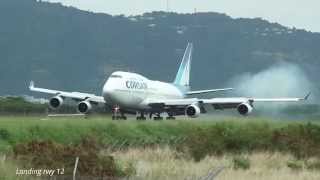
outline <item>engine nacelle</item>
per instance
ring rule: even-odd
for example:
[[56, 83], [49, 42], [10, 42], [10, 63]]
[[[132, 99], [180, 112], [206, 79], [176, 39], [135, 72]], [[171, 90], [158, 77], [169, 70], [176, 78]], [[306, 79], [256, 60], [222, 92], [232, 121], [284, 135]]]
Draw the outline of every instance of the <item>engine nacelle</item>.
[[61, 96], [54, 96], [56, 97], [52, 97], [49, 101], [49, 107], [52, 109], [57, 109], [62, 106], [64, 100], [63, 99]]
[[193, 104], [191, 105], [187, 107], [186, 106], [185, 113], [186, 115], [190, 117], [195, 118], [199, 116], [201, 112], [200, 107], [199, 107], [196, 105]]
[[89, 113], [92, 109], [92, 106], [90, 102], [86, 101], [83, 101], [79, 103], [77, 107], [78, 112], [85, 114]]
[[250, 104], [246, 103], [244, 103], [240, 104], [237, 108], [238, 112], [242, 115], [246, 115], [250, 114], [253, 110], [253, 108]]

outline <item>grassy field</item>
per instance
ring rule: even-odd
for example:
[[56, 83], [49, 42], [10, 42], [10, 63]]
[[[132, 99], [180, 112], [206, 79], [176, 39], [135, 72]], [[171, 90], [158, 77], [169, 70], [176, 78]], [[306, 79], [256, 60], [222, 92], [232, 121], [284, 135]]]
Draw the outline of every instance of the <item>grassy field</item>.
[[113, 121], [108, 117], [91, 117], [87, 119], [83, 117], [22, 117], [9, 116], [5, 117], [0, 117], [0, 152], [6, 151], [13, 144], [35, 140], [53, 140], [53, 141], [65, 144], [72, 143], [78, 143], [84, 136], [93, 136], [99, 140], [102, 144], [115, 145], [121, 142], [128, 141], [127, 143], [133, 143], [130, 145], [141, 145], [150, 143], [161, 144], [170, 144], [189, 136], [196, 128], [204, 129], [217, 125], [222, 124], [227, 126], [239, 128], [249, 126], [252, 128], [262, 128], [267, 127], [272, 129], [284, 127], [290, 124], [306, 124], [308, 121], [271, 120], [264, 118], [248, 118], [220, 117], [196, 119], [181, 119], [174, 121], [167, 121], [155, 122], [151, 120], [140, 122], [135, 120], [121, 121]]
[[164, 180], [178, 179], [181, 180], [189, 180], [200, 179], [208, 176], [210, 173], [215, 172], [222, 168], [221, 172], [217, 174], [216, 179], [221, 180], [239, 179], [240, 180], [275, 180], [273, 179], [289, 180], [293, 179], [298, 180], [318, 180], [320, 177], [320, 171], [307, 169], [306, 167], [301, 167], [301, 169], [291, 169], [287, 164], [295, 158], [288, 154], [262, 152], [242, 155], [247, 158], [250, 163], [250, 168], [248, 169], [235, 168], [234, 159], [236, 155], [229, 154], [222, 156], [208, 156], [199, 162], [195, 162], [190, 158], [186, 157], [167, 147], [168, 148], [142, 149], [131, 149], [127, 151], [122, 151], [114, 152], [115, 158], [126, 163], [130, 162], [135, 166], [137, 171], [133, 179], [139, 179], [139, 177], [143, 177], [143, 179]]
[[[112, 155], [119, 165], [134, 168], [135, 173], [130, 175], [130, 179], [196, 179], [207, 175], [211, 171], [221, 167], [225, 168], [218, 177], [221, 179], [319, 179], [320, 159], [320, 126], [317, 120], [308, 121], [304, 120], [288, 120], [248, 117], [207, 117], [196, 119], [180, 119], [173, 121], [138, 121], [134, 120], [120, 121], [113, 121], [108, 117], [91, 117], [87, 118], [81, 117], [20, 117], [9, 116], [0, 118], [0, 161], [2, 155], [7, 155], [8, 159], [0, 165], [0, 173], [5, 174], [13, 179], [17, 178], [9, 170], [14, 169], [20, 164], [13, 158], [12, 153], [17, 145], [36, 141], [41, 142], [51, 141], [60, 144], [59, 147], [74, 145], [76, 147], [86, 138], [92, 139], [98, 145], [100, 154]], [[239, 163], [240, 168], [236, 168], [235, 163]]]
[[[50, 140], [64, 144], [76, 144], [86, 137], [91, 137], [97, 140], [100, 145], [111, 148], [117, 148], [134, 147], [158, 145], [165, 145], [174, 146], [192, 140], [200, 146], [199, 142], [215, 142], [226, 145], [228, 149], [241, 148], [251, 148], [245, 146], [272, 145], [272, 138], [278, 135], [280, 137], [287, 136], [303, 140], [308, 136], [316, 142], [320, 139], [320, 127], [318, 121], [294, 120], [295, 121], [277, 119], [237, 117], [209, 117], [198, 119], [180, 119], [173, 121], [163, 121], [159, 122], [150, 120], [144, 121], [129, 120], [125, 121], [113, 121], [108, 117], [91, 117], [87, 118], [81, 117], [13, 117], [0, 117], [0, 152], [10, 151], [10, 149], [14, 144], [29, 142], [33, 140]], [[200, 137], [201, 141], [196, 140]], [[229, 146], [235, 145], [234, 148]]]
[[93, 117], [86, 119], [82, 117], [67, 118], [29, 117], [0, 117], [0, 151], [4, 151], [14, 144], [34, 140], [52, 140], [63, 144], [78, 143], [83, 137], [92, 136], [96, 138], [103, 144], [116, 145], [121, 142], [127, 141], [139, 145], [150, 143], [161, 143], [160, 140], [164, 143], [170, 143], [171, 140], [176, 140], [181, 137], [185, 137], [194, 126], [205, 127], [209, 121], [203, 121], [199, 123], [195, 121], [173, 121], [153, 122], [155, 121], [137, 122], [136, 120], [120, 121], [113, 121], [108, 117]]

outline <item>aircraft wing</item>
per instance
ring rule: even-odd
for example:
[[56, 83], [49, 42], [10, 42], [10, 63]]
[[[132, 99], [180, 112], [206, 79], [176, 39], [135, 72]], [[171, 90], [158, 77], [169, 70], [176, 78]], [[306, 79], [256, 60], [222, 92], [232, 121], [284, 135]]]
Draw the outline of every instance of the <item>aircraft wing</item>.
[[241, 98], [243, 97], [237, 98], [218, 98], [206, 99], [202, 99], [202, 102], [206, 104], [221, 104], [236, 103], [251, 102], [249, 103], [258, 102], [296, 102], [300, 101], [307, 100], [310, 95], [309, 93], [308, 95], [303, 98]]
[[164, 107], [181, 106], [188, 106], [192, 104], [197, 104], [197, 103], [202, 105], [206, 104], [211, 105], [217, 109], [220, 109], [235, 108], [240, 104], [244, 103], [248, 103], [251, 104], [255, 102], [297, 102], [307, 100], [310, 95], [310, 92], [309, 94], [302, 98], [249, 98], [245, 97], [227, 98], [222, 98], [202, 99], [195, 98], [177, 99], [149, 99], [148, 102], [149, 106], [160, 106]]
[[76, 92], [68, 92], [56, 90], [47, 89], [43, 88], [39, 88], [34, 86], [34, 82], [32, 81], [31, 80], [29, 87], [30, 90], [36, 92], [44, 93], [46, 94], [50, 94], [63, 97], [66, 98], [70, 98], [76, 100], [81, 100], [79, 101], [85, 100], [89, 100], [90, 102], [99, 103], [105, 103], [105, 101], [103, 97], [101, 96], [97, 96], [93, 94], [84, 93]]
[[206, 90], [192, 91], [187, 92], [186, 95], [192, 95], [203, 94], [207, 93], [214, 92], [224, 91], [233, 90], [233, 88], [225, 88], [223, 89], [214, 89]]
[[307, 100], [310, 94], [309, 94], [303, 98], [241, 98], [243, 97], [237, 98], [219, 98], [207, 99], [203, 99], [202, 102], [204, 104], [210, 104], [216, 109], [220, 109], [237, 108], [240, 104], [245, 103], [252, 105], [253, 105], [254, 102], [296, 102], [303, 101]]

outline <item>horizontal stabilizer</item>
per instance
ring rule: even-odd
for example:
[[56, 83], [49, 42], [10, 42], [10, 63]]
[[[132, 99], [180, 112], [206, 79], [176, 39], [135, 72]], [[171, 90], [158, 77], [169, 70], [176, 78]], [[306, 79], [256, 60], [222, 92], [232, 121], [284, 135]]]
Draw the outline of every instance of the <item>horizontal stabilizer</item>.
[[225, 88], [223, 89], [214, 89], [206, 90], [192, 91], [187, 92], [186, 95], [192, 95], [203, 94], [207, 93], [216, 92], [224, 91], [233, 90], [233, 88]]

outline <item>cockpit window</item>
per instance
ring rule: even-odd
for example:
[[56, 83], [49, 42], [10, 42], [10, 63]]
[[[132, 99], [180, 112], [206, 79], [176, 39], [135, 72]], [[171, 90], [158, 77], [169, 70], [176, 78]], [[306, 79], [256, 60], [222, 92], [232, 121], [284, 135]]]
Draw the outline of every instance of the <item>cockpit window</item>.
[[122, 76], [120, 75], [112, 75], [109, 77], [114, 78], [122, 78]]

